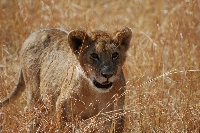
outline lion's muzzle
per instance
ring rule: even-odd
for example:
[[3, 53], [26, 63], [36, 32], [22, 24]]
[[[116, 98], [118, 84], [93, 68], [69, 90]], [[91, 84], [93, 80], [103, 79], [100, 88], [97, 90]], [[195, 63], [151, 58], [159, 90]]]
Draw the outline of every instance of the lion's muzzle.
[[106, 81], [102, 83], [97, 82], [94, 78], [93, 83], [97, 88], [104, 89], [110, 89], [108, 88], [112, 87], [113, 83], [112, 82]]

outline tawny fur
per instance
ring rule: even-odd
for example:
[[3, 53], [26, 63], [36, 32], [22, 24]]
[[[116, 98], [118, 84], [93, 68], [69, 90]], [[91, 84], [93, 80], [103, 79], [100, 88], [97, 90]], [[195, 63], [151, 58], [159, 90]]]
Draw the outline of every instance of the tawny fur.
[[[22, 47], [20, 55], [21, 71], [18, 84], [11, 95], [0, 102], [0, 105], [3, 106], [10, 101], [8, 99], [16, 99], [24, 89], [24, 85], [27, 90], [28, 109], [32, 109], [36, 105], [45, 105], [45, 107], [48, 111], [48, 115], [52, 115], [56, 112], [57, 116], [56, 118], [57, 128], [60, 130], [64, 128], [65, 122], [70, 122], [77, 118], [84, 120], [86, 120], [96, 115], [110, 111], [117, 110], [122, 113], [124, 104], [125, 80], [122, 70], [122, 66], [124, 63], [132, 34], [131, 30], [126, 27], [125, 28], [116, 32], [117, 33], [110, 34], [103, 31], [97, 31], [93, 32], [88, 35], [85, 31], [77, 30], [67, 31], [59, 29], [45, 29], [34, 32], [27, 38]], [[122, 132], [124, 122], [123, 117], [116, 120], [116, 126], [114, 131], [118, 132]], [[113, 86], [106, 88], [99, 88], [93, 84], [94, 80], [104, 85], [109, 83]], [[111, 122], [105, 122], [105, 126], [111, 127]], [[33, 124], [29, 128], [31, 133], [34, 129]], [[109, 132], [104, 129], [103, 132]], [[105, 75], [110, 77], [101, 76]], [[113, 103], [109, 105], [108, 103]]]

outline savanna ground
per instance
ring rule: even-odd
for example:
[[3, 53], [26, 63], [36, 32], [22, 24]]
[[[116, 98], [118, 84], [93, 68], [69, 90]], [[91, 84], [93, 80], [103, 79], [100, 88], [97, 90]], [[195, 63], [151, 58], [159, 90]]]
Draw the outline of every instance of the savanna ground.
[[[105, 30], [112, 32], [127, 26], [133, 29], [133, 36], [130, 49], [128, 52], [127, 59], [123, 69], [125, 73], [127, 84], [125, 114], [126, 119], [125, 132], [189, 132], [200, 133], [200, 36], [200, 0], [161, 0], [157, 1], [153, 0], [122, 0], [111, 1], [105, 0], [99, 1], [59, 0], [43, 0], [39, 1], [23, 0], [19, 1], [15, 0], [1, 0], [0, 3], [0, 99], [9, 94], [16, 82], [19, 70], [19, 59], [18, 57], [21, 46], [30, 33], [38, 29], [47, 27], [56, 28], [61, 27], [69, 29], [83, 29], [89, 32], [95, 30]], [[0, 115], [0, 124], [2, 133], [20, 132], [25, 132], [26, 121], [32, 117], [31, 111], [24, 115], [22, 110], [25, 110], [25, 93], [21, 98], [13, 104], [1, 110]], [[53, 132], [50, 127], [55, 125], [54, 121], [44, 119], [41, 127], [46, 132]]]

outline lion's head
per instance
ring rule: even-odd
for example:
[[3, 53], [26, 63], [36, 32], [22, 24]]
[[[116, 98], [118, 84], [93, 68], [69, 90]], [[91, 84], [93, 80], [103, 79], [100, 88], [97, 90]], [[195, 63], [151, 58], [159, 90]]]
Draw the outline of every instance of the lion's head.
[[122, 66], [125, 60], [126, 56], [126, 51], [128, 50], [130, 41], [132, 36], [132, 32], [130, 28], [126, 27], [125, 28], [113, 34], [109, 34], [103, 31], [95, 31], [88, 35], [85, 31], [78, 30], [74, 30], [69, 33], [68, 38], [69, 43], [72, 50], [76, 56], [79, 61], [84, 73], [92, 85], [99, 91], [107, 92], [108, 90], [112, 88], [113, 84], [117, 78], [118, 78], [121, 73]]

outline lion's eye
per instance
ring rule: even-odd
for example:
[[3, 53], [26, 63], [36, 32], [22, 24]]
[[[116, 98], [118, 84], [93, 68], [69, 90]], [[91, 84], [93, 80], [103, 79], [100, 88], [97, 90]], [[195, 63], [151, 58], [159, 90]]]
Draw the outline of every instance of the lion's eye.
[[92, 59], [98, 61], [99, 61], [99, 55], [95, 53], [92, 53], [91, 56]]
[[114, 61], [115, 60], [119, 57], [119, 53], [117, 52], [116, 52], [112, 54], [112, 60]]

